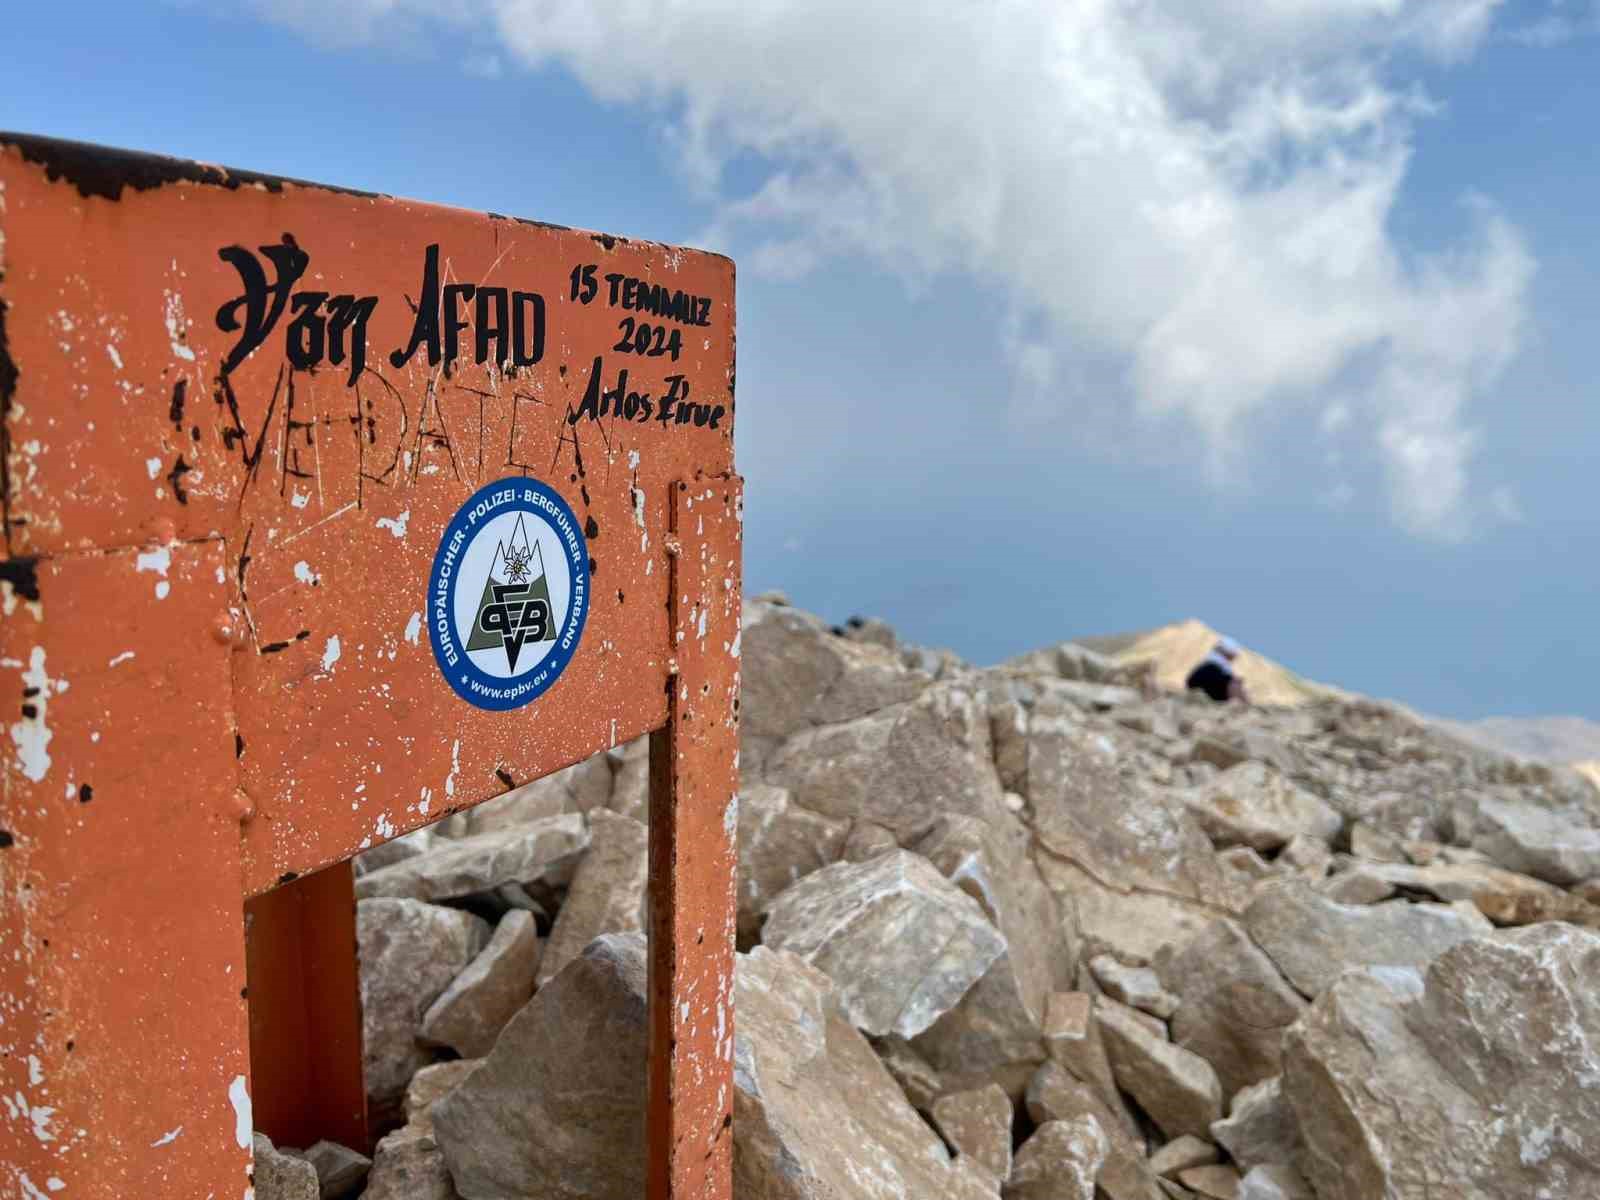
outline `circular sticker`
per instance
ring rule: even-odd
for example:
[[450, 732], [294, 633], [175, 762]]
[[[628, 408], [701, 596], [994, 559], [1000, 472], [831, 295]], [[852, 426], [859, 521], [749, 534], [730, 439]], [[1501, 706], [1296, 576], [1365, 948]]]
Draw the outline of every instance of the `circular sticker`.
[[588, 612], [589, 560], [583, 530], [561, 495], [532, 478], [511, 477], [485, 485], [465, 503], [446, 527], [433, 562], [428, 598], [430, 640], [438, 665], [456, 694], [481, 709], [506, 710], [527, 704], [545, 692], [567, 667], [579, 643]]

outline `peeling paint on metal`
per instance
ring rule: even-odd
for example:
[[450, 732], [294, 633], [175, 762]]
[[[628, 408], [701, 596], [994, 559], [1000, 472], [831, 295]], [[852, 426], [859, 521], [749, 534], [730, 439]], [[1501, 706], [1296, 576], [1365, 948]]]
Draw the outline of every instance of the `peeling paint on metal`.
[[244, 1075], [238, 1075], [231, 1082], [228, 1089], [228, 1098], [235, 1116], [234, 1136], [236, 1144], [241, 1148], [247, 1149], [252, 1146], [253, 1132], [253, 1116], [247, 1080]]

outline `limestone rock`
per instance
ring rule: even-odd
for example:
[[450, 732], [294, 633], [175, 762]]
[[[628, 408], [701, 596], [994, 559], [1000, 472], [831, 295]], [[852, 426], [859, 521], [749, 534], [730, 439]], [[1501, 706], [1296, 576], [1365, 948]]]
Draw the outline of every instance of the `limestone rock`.
[[650, 801], [649, 766], [649, 736], [638, 738], [610, 752], [613, 760], [613, 773], [612, 790], [608, 806], [614, 812], [648, 825]]
[[1378, 1196], [1409, 1200], [1446, 1195], [1467, 1200], [1548, 1195], [1575, 1198], [1600, 1196], [1600, 1091], [1594, 1087], [1595, 1046], [1600, 1043], [1600, 1002], [1592, 985], [1600, 969], [1600, 935], [1566, 925], [1549, 924], [1471, 939], [1440, 954], [1423, 976], [1373, 972], [1347, 974], [1322, 995], [1286, 1039], [1284, 1093], [1293, 1107], [1307, 1151], [1300, 1161], [1321, 1200], [1355, 1200]]
[[1217, 1200], [1238, 1200], [1241, 1183], [1239, 1172], [1231, 1166], [1221, 1164], [1192, 1167], [1178, 1172], [1178, 1180], [1196, 1195]]
[[839, 857], [848, 862], [862, 862], [899, 848], [899, 844], [890, 830], [872, 821], [858, 820], [853, 822]]
[[1368, 905], [1375, 904], [1394, 896], [1397, 890], [1393, 884], [1379, 875], [1372, 863], [1356, 862], [1348, 870], [1340, 871], [1317, 884], [1319, 892], [1330, 900], [1341, 905]]
[[1301, 993], [1314, 998], [1346, 968], [1372, 966], [1422, 967], [1447, 948], [1487, 931], [1488, 921], [1474, 921], [1457, 910], [1445, 906], [1394, 901], [1363, 907], [1336, 904], [1298, 880], [1265, 884], [1244, 915], [1243, 924], [1254, 940]]
[[358, 1192], [372, 1168], [372, 1160], [361, 1154], [340, 1144], [324, 1140], [316, 1143], [305, 1152], [305, 1158], [315, 1169], [319, 1182], [321, 1200], [341, 1200]]
[[1352, 824], [1350, 835], [1351, 852], [1355, 857], [1377, 863], [1402, 863], [1408, 861], [1405, 850], [1400, 840], [1364, 821], [1358, 821]]
[[610, 802], [613, 783], [613, 765], [608, 755], [601, 753], [526, 784], [459, 814], [462, 819], [461, 836], [489, 833], [532, 823], [565, 813], [585, 813]]
[[1215, 913], [1201, 904], [1161, 893], [1123, 891], [1107, 886], [1077, 866], [1043, 852], [1037, 863], [1047, 884], [1076, 919], [1081, 954], [1109, 953], [1124, 963], [1148, 965], [1163, 948], [1186, 941], [1211, 921]]
[[1320, 879], [1327, 875], [1332, 859], [1332, 852], [1327, 842], [1320, 838], [1303, 833], [1297, 834], [1286, 843], [1279, 855], [1277, 862], [1313, 880]]
[[1252, 1168], [1243, 1177], [1238, 1194], [1238, 1200], [1317, 1200], [1310, 1186], [1299, 1172], [1289, 1165], [1272, 1164]]
[[416, 1041], [427, 1009], [486, 944], [490, 935], [487, 923], [471, 914], [410, 899], [381, 898], [358, 901], [357, 930], [363, 1024], [363, 1063], [369, 1097], [379, 1112], [397, 1103], [412, 1075], [434, 1057]]
[[549, 817], [527, 824], [459, 839], [441, 839], [426, 853], [363, 875], [356, 882], [356, 895], [362, 899], [385, 897], [437, 901], [493, 890], [503, 884], [533, 880], [550, 868], [580, 853], [589, 842], [582, 815], [570, 813]]
[[1186, 794], [1183, 800], [1213, 842], [1221, 846], [1245, 845], [1262, 852], [1278, 849], [1297, 836], [1309, 836], [1328, 841], [1337, 835], [1343, 822], [1338, 813], [1323, 800], [1262, 763], [1245, 762], [1224, 771], [1220, 776]]
[[[738, 813], [738, 925], [741, 944], [754, 944], [772, 900], [786, 888], [807, 875], [842, 858], [848, 827], [847, 823], [808, 812], [793, 803], [791, 793], [781, 788], [757, 784], [741, 788]], [[894, 840], [884, 831], [889, 843], [883, 849], [894, 849]]]
[[1046, 706], [1043, 700], [1029, 716], [1027, 795], [1038, 841], [1049, 853], [1071, 862], [1106, 887], [1114, 883], [1118, 889], [1142, 889], [1210, 903], [1228, 904], [1230, 889], [1203, 830], [1177, 799], [1141, 780], [1133, 770], [1120, 734], [1086, 727], [1078, 717]]
[[1226, 868], [1252, 881], [1274, 876], [1281, 873], [1276, 865], [1267, 861], [1255, 850], [1248, 846], [1236, 845], [1218, 852], [1217, 859]]
[[935, 1125], [946, 1141], [958, 1154], [973, 1158], [1001, 1180], [1006, 1179], [1011, 1170], [1013, 1113], [1010, 1097], [997, 1084], [978, 1090], [954, 1093], [941, 1097], [932, 1104], [931, 1115]]
[[409, 1127], [416, 1133], [432, 1137], [433, 1131], [432, 1110], [434, 1105], [448, 1095], [481, 1065], [481, 1059], [456, 1059], [433, 1064], [422, 1068], [414, 1075], [407, 1087], [404, 1100], [404, 1114]]
[[375, 1149], [373, 1163], [361, 1200], [460, 1200], [444, 1157], [433, 1136], [408, 1126], [384, 1136]]
[[317, 1172], [313, 1165], [304, 1158], [278, 1151], [266, 1136], [256, 1133], [253, 1142], [253, 1186], [257, 1200], [320, 1200], [320, 1187]]
[[1014, 1168], [1003, 1192], [1005, 1200], [1094, 1200], [1097, 1179], [1109, 1149], [1106, 1135], [1092, 1116], [1082, 1115], [1069, 1120], [1050, 1121], [1040, 1126], [1019, 1150]]
[[1238, 922], [1219, 918], [1180, 948], [1159, 958], [1156, 968], [1166, 988], [1180, 999], [1170, 1025], [1173, 1042], [1213, 1063], [1225, 1092], [1230, 1095], [1248, 1085], [1280, 1073], [1282, 1032], [1299, 1017], [1306, 1004]]
[[1117, 1120], [1104, 1122], [1107, 1133], [1115, 1139], [1119, 1127], [1130, 1135], [1137, 1131], [1136, 1123], [1115, 1083], [1097, 1021], [1094, 1017], [1093, 995], [1078, 991], [1074, 993], [1055, 993], [1050, 997], [1044, 1029], [1044, 1042], [1049, 1058], [1091, 1087], [1116, 1116]]
[[1233, 1161], [1246, 1170], [1256, 1166], [1297, 1161], [1301, 1148], [1301, 1140], [1292, 1109], [1283, 1096], [1281, 1076], [1275, 1076], [1243, 1089], [1232, 1098], [1228, 1118], [1212, 1123], [1211, 1130], [1213, 1138], [1226, 1149]]
[[754, 742], [786, 738], [816, 725], [854, 720], [874, 711], [909, 699], [926, 684], [926, 677], [906, 670], [891, 649], [834, 637], [820, 620], [797, 609], [747, 600], [742, 615], [741, 653], [743, 663], [741, 721], [743, 737]]
[[794, 952], [833, 978], [843, 1010], [865, 1032], [915, 1037], [954, 1006], [1006, 948], [1005, 941], [986, 918], [980, 906], [916, 854], [900, 850], [860, 864], [838, 863], [811, 874], [778, 896], [772, 904], [764, 934], [765, 946]]
[[1206, 736], [1195, 739], [1190, 755], [1191, 761], [1210, 764], [1223, 772], [1250, 761], [1250, 755], [1243, 748], [1228, 741], [1213, 737]]
[[893, 1200], [922, 1196], [953, 1200], [994, 1200], [994, 1182], [967, 1159], [951, 1160], [941, 1141], [909, 1105], [868, 1044], [831, 1002], [832, 982], [794, 956], [760, 947], [739, 961], [736, 988], [734, 1196], [778, 1200]]
[[644, 1192], [644, 1087], [647, 1037], [646, 957], [643, 936], [609, 934], [593, 941], [513, 1018], [481, 1065], [432, 1108], [434, 1135], [460, 1191], [474, 1200], [503, 1200], [537, 1195], [542, 1200], [634, 1200]]
[[1148, 967], [1127, 967], [1109, 955], [1098, 955], [1090, 960], [1089, 967], [1096, 981], [1106, 993], [1116, 1001], [1164, 1020], [1171, 1017], [1178, 1007], [1179, 999], [1164, 989], [1156, 972]]
[[1219, 1162], [1220, 1153], [1214, 1144], [1190, 1135], [1184, 1135], [1163, 1146], [1150, 1157], [1149, 1166], [1158, 1176], [1170, 1176], [1191, 1167], [1210, 1165]]
[[453, 1049], [467, 1060], [487, 1054], [502, 1028], [531, 997], [540, 957], [540, 945], [533, 916], [525, 911], [510, 911], [500, 920], [488, 944], [432, 1004], [424, 1016], [420, 1032], [424, 1040]]
[[596, 810], [589, 816], [592, 841], [578, 868], [546, 945], [537, 973], [538, 986], [543, 987], [600, 934], [640, 932], [645, 928], [645, 900], [648, 877], [648, 828], [633, 819], [605, 810]]
[[1026, 1093], [1026, 1110], [1036, 1125], [1088, 1115], [1093, 1117], [1108, 1138], [1108, 1150], [1099, 1181], [1100, 1187], [1114, 1200], [1159, 1200], [1161, 1193], [1146, 1160], [1146, 1147], [1133, 1122], [1119, 1099], [1112, 1103], [1101, 1097], [1095, 1089], [1052, 1061], [1042, 1065], [1029, 1082]]
[[905, 1040], [891, 1035], [876, 1042], [875, 1047], [881, 1062], [898, 1084], [914, 1108], [924, 1111], [930, 1110], [935, 1100], [947, 1090], [937, 1071]]
[[1372, 863], [1358, 869], [1364, 877], [1380, 880], [1394, 889], [1430, 895], [1444, 902], [1468, 901], [1497, 926], [1519, 926], [1554, 920], [1593, 925], [1600, 921], [1600, 910], [1554, 885], [1496, 867], [1476, 864], [1440, 862], [1426, 867], [1391, 863]]
[[1042, 1026], [1048, 998], [1057, 979], [1069, 978], [1075, 955], [1056, 898], [1044, 884], [1031, 857], [1028, 831], [1010, 815], [988, 823], [964, 816], [948, 816], [915, 848], [956, 885], [975, 899], [1006, 940], [1006, 948], [959, 1004], [917, 1040], [920, 1049], [949, 1079], [974, 1087], [981, 1081], [1005, 1079], [1009, 1090], [1016, 1095], [1043, 1057]]
[[956, 813], [991, 820], [1006, 811], [991, 754], [988, 716], [983, 696], [960, 683], [932, 685], [910, 702], [897, 704], [858, 719], [805, 730], [780, 745], [764, 766], [766, 782], [789, 788], [800, 807], [836, 820], [869, 820], [891, 830], [902, 846], [927, 834], [945, 814]]
[[1600, 829], [1591, 813], [1576, 809], [1554, 811], [1526, 804], [1487, 799], [1480, 805], [1478, 816], [1480, 831], [1472, 844], [1504, 868], [1567, 888], [1600, 874]]
[[429, 853], [439, 836], [434, 827], [425, 827], [370, 848], [356, 855], [354, 859], [354, 871], [359, 876]]
[[1216, 1072], [1204, 1058], [1153, 1035], [1130, 1010], [1104, 998], [1096, 1003], [1096, 1012], [1113, 1072], [1119, 1085], [1132, 1096], [1168, 1138], [1188, 1133], [1202, 1138], [1208, 1135], [1210, 1124], [1221, 1117], [1222, 1093]]

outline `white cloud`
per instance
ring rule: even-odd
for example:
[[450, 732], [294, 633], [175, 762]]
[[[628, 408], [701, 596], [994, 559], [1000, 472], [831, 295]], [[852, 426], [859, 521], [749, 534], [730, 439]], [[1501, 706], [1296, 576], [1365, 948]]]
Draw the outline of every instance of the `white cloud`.
[[1600, 0], [1579, 0], [1575, 3], [1568, 3], [1564, 0], [1550, 0], [1548, 12], [1536, 20], [1511, 30], [1509, 35], [1513, 41], [1540, 48], [1549, 48], [1587, 37], [1600, 35]]
[[[1335, 394], [1385, 472], [1394, 519], [1420, 535], [1455, 538], [1473, 525], [1472, 464], [1481, 447], [1467, 416], [1517, 348], [1533, 265], [1517, 232], [1479, 201], [1465, 241], [1434, 257], [1406, 253], [1388, 227], [1410, 161], [1412, 125], [1431, 109], [1426, 97], [1394, 73], [1418, 54], [1451, 63], [1480, 45], [1501, 0], [1014, 0], [929, 5], [902, 0], [480, 0], [465, 7], [498, 30], [500, 54], [528, 65], [561, 64], [604, 101], [651, 104], [681, 153], [686, 179], [717, 204], [711, 236], [750, 270], [790, 279], [835, 255], [867, 256], [916, 281], [958, 271], [1003, 294], [1011, 312], [994, 330], [1016, 368], [1019, 419], [1046, 421], [1077, 402], [1077, 390], [1060, 385], [1077, 358], [1117, 363], [1130, 406], [1148, 420], [1179, 418], [1203, 433], [1217, 477], [1264, 412], [1302, 413], [1308, 435]], [[766, 164], [761, 183], [732, 193], [721, 168], [736, 155]], [[351, 20], [371, 24], [374, 12], [419, 13], [421, 0], [359, 0]], [[257, 0], [284, 10], [307, 0]]]

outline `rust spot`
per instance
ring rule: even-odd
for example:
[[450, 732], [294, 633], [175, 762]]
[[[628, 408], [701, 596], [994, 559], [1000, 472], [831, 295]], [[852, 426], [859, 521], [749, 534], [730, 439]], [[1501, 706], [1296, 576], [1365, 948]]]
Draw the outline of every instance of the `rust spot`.
[[502, 768], [497, 768], [495, 772], [496, 777], [508, 788], [516, 787], [514, 779], [507, 771]]
[[25, 600], [35, 602], [41, 600], [37, 574], [37, 557], [11, 558], [0, 563], [0, 580], [10, 584], [14, 592]]
[[222, 167], [158, 155], [109, 148], [86, 143], [0, 131], [0, 145], [13, 147], [29, 162], [43, 167], [50, 182], [66, 180], [86, 198], [99, 197], [118, 202], [125, 187], [140, 192], [180, 182], [207, 184], [235, 190], [242, 187], [256, 187], [272, 193], [282, 192], [286, 186], [312, 188], [365, 198], [382, 198], [380, 193], [350, 189], [268, 174]]
[[0, 829], [0, 849], [7, 849], [13, 846], [15, 841], [14, 836], [10, 831], [6, 830]]
[[93, 787], [86, 783], [79, 787], [78, 798], [80, 803], [87, 804], [93, 799]]

